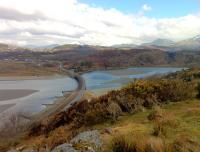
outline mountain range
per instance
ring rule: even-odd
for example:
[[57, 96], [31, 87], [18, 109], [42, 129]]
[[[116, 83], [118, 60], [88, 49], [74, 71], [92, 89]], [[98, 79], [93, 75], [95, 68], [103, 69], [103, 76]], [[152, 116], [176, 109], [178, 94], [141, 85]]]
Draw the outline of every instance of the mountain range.
[[88, 45], [68, 44], [61, 45], [57, 44], [55, 44], [40, 46], [29, 45], [22, 47], [17, 46], [15, 45], [11, 45], [0, 43], [0, 52], [5, 52], [16, 51], [23, 50], [21, 51], [27, 50], [36, 52], [39, 51], [50, 52], [61, 51], [66, 50], [64, 51], [74, 50], [78, 50], [78, 51], [82, 50], [86, 50], [90, 51], [95, 50], [103, 50], [118, 49], [122, 50], [135, 49], [158, 49], [164, 51], [170, 52], [183, 51], [200, 51], [200, 35], [195, 36], [195, 37], [177, 42], [167, 39], [162, 39], [160, 38], [148, 43], [144, 43], [140, 45], [130, 44], [123, 44], [115, 45], [108, 47], [102, 46]]
[[132, 47], [132, 48], [149, 49], [159, 49], [165, 51], [173, 52], [174, 51], [200, 51], [200, 35], [198, 35], [194, 37], [189, 39], [184, 40], [177, 42], [171, 41], [173, 40], [165, 39], [157, 39], [149, 43], [144, 43], [140, 45], [126, 44], [118, 45], [119, 48], [130, 48], [131, 45]]

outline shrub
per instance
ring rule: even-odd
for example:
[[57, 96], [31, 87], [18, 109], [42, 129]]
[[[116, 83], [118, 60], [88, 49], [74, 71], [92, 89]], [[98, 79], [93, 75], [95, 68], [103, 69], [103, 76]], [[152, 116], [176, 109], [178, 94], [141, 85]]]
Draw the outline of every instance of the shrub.
[[120, 107], [117, 103], [113, 102], [112, 102], [107, 106], [107, 110], [109, 114], [112, 121], [115, 122], [121, 114], [122, 112], [121, 108]]
[[156, 108], [155, 106], [153, 110], [148, 116], [148, 120], [150, 120], [153, 121], [151, 120], [157, 121], [163, 118], [164, 114], [163, 110], [158, 106], [156, 106]]
[[13, 113], [9, 114], [9, 113], [5, 115], [5, 120], [0, 123], [2, 123], [0, 129], [0, 137], [9, 138], [13, 138], [14, 136], [18, 136], [18, 134], [22, 132], [27, 129], [26, 125], [27, 121], [22, 117], [27, 116], [30, 114], [23, 112], [15, 112], [17, 113]]
[[107, 115], [103, 109], [92, 109], [94, 110], [90, 110], [85, 113], [84, 117], [85, 121], [84, 120], [85, 125], [92, 125], [103, 122], [108, 119]]

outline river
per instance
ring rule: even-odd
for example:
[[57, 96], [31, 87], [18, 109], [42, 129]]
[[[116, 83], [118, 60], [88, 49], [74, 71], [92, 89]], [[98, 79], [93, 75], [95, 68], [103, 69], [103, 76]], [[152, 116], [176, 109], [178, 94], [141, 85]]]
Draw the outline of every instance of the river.
[[[77, 85], [75, 80], [68, 77], [58, 77], [54, 78], [29, 80], [3, 81], [0, 81], [0, 114], [8, 112], [12, 112], [17, 110], [32, 113], [36, 113], [44, 109], [46, 104], [50, 104], [54, 102], [58, 96], [62, 96], [62, 91], [67, 91], [75, 89]], [[164, 74], [179, 71], [183, 68], [141, 68], [131, 68], [115, 70], [100, 71], [96, 71], [83, 74], [83, 78], [85, 79], [86, 83], [87, 90], [91, 91], [98, 95], [102, 94], [110, 90], [114, 89], [119, 88], [130, 82], [135, 78], [142, 78], [153, 75], [158, 74]]]

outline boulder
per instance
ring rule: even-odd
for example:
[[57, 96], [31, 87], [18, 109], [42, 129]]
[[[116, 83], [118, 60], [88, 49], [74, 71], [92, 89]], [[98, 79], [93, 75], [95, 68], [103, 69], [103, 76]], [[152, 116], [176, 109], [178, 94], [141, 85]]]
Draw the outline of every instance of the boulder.
[[37, 152], [37, 151], [33, 149], [35, 148], [27, 148], [21, 151], [24, 152]]
[[74, 137], [70, 142], [72, 145], [81, 145], [79, 144], [83, 143], [83, 147], [87, 149], [89, 151], [98, 151], [102, 149], [102, 142], [100, 138], [100, 134], [98, 130], [92, 130], [94, 131], [89, 131], [83, 132]]
[[67, 143], [60, 145], [54, 148], [51, 152], [81, 152], [79, 151], [74, 149], [71, 144], [65, 144]]

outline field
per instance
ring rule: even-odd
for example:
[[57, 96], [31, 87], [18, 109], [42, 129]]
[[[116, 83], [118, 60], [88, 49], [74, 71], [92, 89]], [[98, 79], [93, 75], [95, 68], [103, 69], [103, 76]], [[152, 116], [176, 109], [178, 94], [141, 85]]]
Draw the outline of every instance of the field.
[[0, 61], [0, 75], [1, 77], [5, 77], [10, 76], [10, 77], [23, 76], [46, 76], [58, 74], [60, 72], [58, 66], [49, 64], [48, 66], [48, 64], [30, 63], [19, 61]]
[[[155, 132], [156, 121], [149, 120], [148, 117], [154, 110], [145, 110], [136, 114], [130, 115], [121, 116], [117, 122], [113, 124], [109, 122], [94, 126], [92, 127], [99, 129], [103, 132], [107, 128], [113, 131], [111, 134], [103, 133], [102, 138], [105, 144], [105, 151], [112, 151], [113, 142], [119, 137], [124, 135], [127, 136], [131, 136], [131, 138], [134, 142], [134, 138], [141, 138], [140, 141], [144, 136], [147, 138], [152, 138], [155, 140], [159, 140], [168, 145], [172, 144], [177, 141], [183, 144], [188, 144], [189, 141], [194, 142], [194, 145], [184, 145], [187, 146], [194, 146], [196, 149], [193, 151], [200, 151], [200, 145], [195, 147], [195, 143], [200, 143], [200, 100], [190, 100], [182, 102], [174, 103], [167, 104], [169, 105], [164, 105], [161, 109], [166, 115], [167, 113], [167, 117], [163, 118], [166, 123], [163, 127], [163, 133], [161, 130], [160, 134], [154, 134]], [[184, 141], [184, 138], [187, 138], [188, 141]]]

